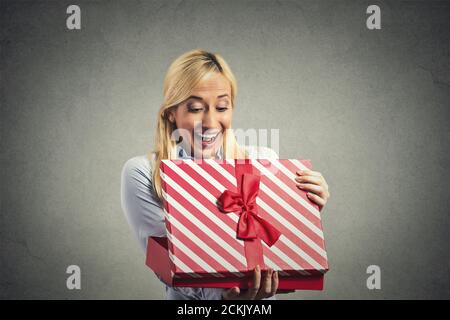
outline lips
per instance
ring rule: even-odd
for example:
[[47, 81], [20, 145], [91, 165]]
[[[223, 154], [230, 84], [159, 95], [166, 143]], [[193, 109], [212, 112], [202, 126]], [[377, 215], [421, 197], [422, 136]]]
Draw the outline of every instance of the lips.
[[202, 142], [202, 145], [206, 146], [210, 145], [214, 143], [221, 132], [222, 131], [217, 131], [217, 132], [210, 134], [212, 133], [195, 133], [195, 137]]

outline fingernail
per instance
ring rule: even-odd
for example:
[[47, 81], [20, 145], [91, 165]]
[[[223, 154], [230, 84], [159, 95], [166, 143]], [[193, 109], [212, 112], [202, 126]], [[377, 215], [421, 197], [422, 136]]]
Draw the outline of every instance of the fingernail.
[[297, 174], [301, 175], [303, 172], [304, 171], [300, 170], [296, 172]]
[[296, 186], [300, 189], [304, 189], [303, 185], [299, 184]]
[[306, 193], [306, 194], [309, 198], [311, 196], [310, 193]]

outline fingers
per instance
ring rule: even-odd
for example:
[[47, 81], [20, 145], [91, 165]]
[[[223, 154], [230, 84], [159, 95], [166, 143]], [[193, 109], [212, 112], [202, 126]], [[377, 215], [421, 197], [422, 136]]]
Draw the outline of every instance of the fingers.
[[240, 296], [242, 299], [251, 300], [255, 299], [255, 298], [258, 293], [260, 289], [261, 277], [261, 272], [260, 267], [261, 266], [257, 265], [254, 270], [253, 277], [253, 281], [252, 285], [245, 294]]
[[307, 192], [306, 194], [308, 198], [319, 206], [319, 211], [321, 211], [325, 205], [330, 195], [328, 188], [328, 185], [320, 172], [316, 172], [311, 170], [301, 170], [296, 172], [298, 176], [295, 179], [298, 188]]
[[304, 177], [305, 178], [310, 177], [314, 177], [320, 180], [315, 180], [317, 181], [321, 181], [326, 188], [328, 188], [328, 185], [322, 174], [319, 172], [314, 171], [305, 169], [307, 170], [300, 170], [295, 173], [299, 176], [296, 178], [300, 178]]
[[278, 272], [276, 270], [273, 274], [271, 290], [270, 295], [271, 296], [275, 295], [277, 291], [279, 282], [278, 276]]
[[306, 183], [308, 182], [317, 185], [323, 185], [323, 181], [322, 178], [315, 176], [300, 176], [295, 178], [296, 182], [301, 183]]
[[323, 177], [321, 173], [319, 172], [314, 171], [307, 169], [303, 169], [305, 170], [299, 170], [295, 173], [299, 176], [308, 176]]
[[235, 287], [232, 288], [223, 292], [222, 295], [223, 299], [226, 300], [236, 299], [243, 300], [254, 300], [260, 290], [261, 276], [261, 271], [259, 265], [257, 265], [254, 270], [253, 277], [253, 281], [251, 287], [244, 293], [240, 294], [240, 292], [239, 288]]
[[240, 290], [238, 287], [234, 287], [224, 291], [222, 294], [222, 299], [225, 300], [231, 300], [235, 299], [239, 296], [240, 292]]
[[310, 200], [314, 202], [318, 205], [319, 205], [320, 209], [325, 205], [326, 201], [326, 200], [317, 195], [313, 193], [309, 193], [308, 191], [307, 196]]
[[255, 298], [256, 299], [263, 299], [271, 296], [272, 286], [272, 279], [274, 274], [273, 269], [269, 268], [264, 274], [264, 278], [262, 282], [261, 287], [258, 293]]
[[305, 191], [309, 191], [319, 195], [322, 197], [325, 197], [325, 191], [323, 187], [317, 185], [304, 183], [300, 183], [296, 185], [298, 188]]
[[[241, 293], [239, 287], [234, 287], [230, 289], [226, 290], [222, 293], [222, 299], [227, 300], [239, 299], [240, 300], [247, 300], [262, 299], [270, 297], [278, 293], [283, 293], [283, 291], [277, 291], [279, 283], [278, 272], [274, 270], [269, 268], [264, 274], [263, 280], [261, 282], [261, 271], [259, 265], [257, 265], [254, 270], [253, 277], [253, 281], [251, 286], [245, 293]], [[293, 291], [291, 290], [285, 290], [285, 293]]]

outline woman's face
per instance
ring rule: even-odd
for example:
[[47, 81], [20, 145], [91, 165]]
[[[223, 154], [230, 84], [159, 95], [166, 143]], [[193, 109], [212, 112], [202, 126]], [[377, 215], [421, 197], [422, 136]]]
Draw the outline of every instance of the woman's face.
[[187, 100], [178, 105], [176, 109], [169, 113], [169, 120], [176, 123], [176, 127], [181, 130], [178, 131], [183, 137], [182, 145], [184, 149], [196, 158], [214, 158], [215, 154], [222, 144], [224, 135], [226, 129], [231, 128], [232, 113], [231, 94], [231, 86], [228, 80], [220, 73], [216, 73], [203, 80], [196, 86]]

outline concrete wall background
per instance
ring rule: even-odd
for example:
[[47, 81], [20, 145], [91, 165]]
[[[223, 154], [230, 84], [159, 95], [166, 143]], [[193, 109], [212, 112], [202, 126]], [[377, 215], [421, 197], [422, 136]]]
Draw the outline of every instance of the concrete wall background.
[[[57, 299], [156, 299], [165, 297], [163, 286], [144, 264], [144, 259], [120, 208], [120, 169], [128, 158], [145, 153], [152, 145], [156, 112], [162, 100], [162, 80], [171, 61], [184, 52], [198, 47], [223, 54], [238, 79], [239, 90], [234, 122], [234, 128], [280, 128], [280, 158], [311, 158], [316, 170], [322, 172], [330, 185], [331, 199], [322, 216], [331, 268], [323, 292], [297, 292], [278, 299], [385, 299], [450, 298], [449, 168], [450, 3], [446, 1], [376, 1], [382, 12], [382, 30], [370, 31], [365, 26], [367, 1], [76, 1], [82, 12], [82, 30], [68, 31], [65, 24], [68, 1], [1, 1], [1, 142], [0, 297], [6, 299], [20, 298]], [[66, 290], [66, 267], [73, 263], [82, 268], [82, 291]], [[373, 264], [380, 265], [382, 273], [382, 290], [369, 291], [366, 287], [366, 267]]]

